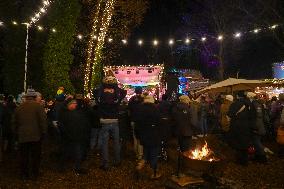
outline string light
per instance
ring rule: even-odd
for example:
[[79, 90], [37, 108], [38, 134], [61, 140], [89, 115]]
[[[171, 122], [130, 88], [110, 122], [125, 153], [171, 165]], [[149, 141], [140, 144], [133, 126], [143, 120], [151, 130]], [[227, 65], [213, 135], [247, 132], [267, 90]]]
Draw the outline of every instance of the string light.
[[56, 33], [56, 29], [54, 27], [52, 30], [53, 33]]
[[127, 40], [125, 39], [122, 40], [123, 44], [127, 44]]
[[[99, 31], [98, 41], [93, 52], [94, 53], [90, 52], [91, 56], [93, 55], [93, 59], [94, 60], [90, 59], [90, 63], [93, 62], [92, 69], [88, 71], [90, 72], [85, 72], [85, 77], [84, 90], [85, 92], [89, 92], [94, 88], [96, 84], [94, 80], [99, 73], [94, 69], [97, 67], [100, 62], [102, 54], [102, 49], [104, 45], [107, 33], [111, 20], [112, 17], [114, 13], [114, 9], [116, 1], [117, 0], [108, 0], [105, 6], [101, 22], [102, 24]], [[93, 26], [94, 31], [96, 31], [96, 27], [98, 27], [98, 24], [94, 25]], [[104, 3], [105, 2], [101, 0], [97, 1], [100, 3]], [[89, 86], [89, 80], [92, 79], [90, 80], [94, 82], [90, 82], [91, 86]], [[91, 74], [91, 78], [90, 79], [90, 74]]]
[[94, 34], [93, 39], [96, 40], [97, 38], [96, 34], [95, 36]]
[[12, 21], [13, 25], [17, 25], [19, 24], [15, 21]]
[[84, 37], [80, 34], [78, 34], [77, 38], [80, 40]]
[[110, 43], [114, 40], [111, 38], [109, 38], [108, 41]]
[[279, 26], [275, 24], [276, 25], [273, 25], [269, 28], [271, 29], [275, 29]]
[[190, 39], [188, 38], [186, 38], [185, 43], [188, 44], [190, 43]]
[[48, 0], [44, 0], [43, 3], [42, 7], [39, 8], [39, 11], [36, 12], [33, 17], [32, 16], [29, 23], [31, 24], [35, 24], [38, 20], [39, 22], [40, 17], [44, 14], [42, 13], [46, 13], [47, 9], [50, 5], [50, 1]]
[[169, 40], [169, 45], [173, 45], [174, 44], [174, 40], [172, 39]]
[[256, 34], [259, 33], [260, 29], [255, 29], [252, 31]]
[[154, 46], [157, 46], [159, 42], [157, 41], [159, 40], [154, 40], [153, 43]]
[[45, 13], [46, 11], [43, 7], [42, 9], [41, 7], [40, 12]]
[[43, 27], [39, 26], [38, 25], [38, 30], [41, 31], [43, 30]]
[[235, 39], [236, 38], [240, 38], [242, 34], [239, 32], [238, 32], [234, 34]]
[[224, 37], [222, 36], [224, 35], [219, 35], [217, 39], [219, 40], [217, 41], [222, 41]]
[[204, 42], [208, 39], [206, 37], [202, 37], [201, 40], [203, 42]]
[[138, 40], [138, 44], [139, 46], [143, 45], [143, 40], [139, 39], [141, 40]]
[[3, 26], [4, 24], [1, 20], [0, 22], [0, 26]]

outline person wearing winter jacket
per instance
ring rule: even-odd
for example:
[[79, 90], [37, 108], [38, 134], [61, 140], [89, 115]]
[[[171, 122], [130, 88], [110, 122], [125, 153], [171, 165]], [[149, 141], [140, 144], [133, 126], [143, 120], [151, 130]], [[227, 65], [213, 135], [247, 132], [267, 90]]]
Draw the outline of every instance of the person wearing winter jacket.
[[262, 103], [258, 100], [255, 93], [249, 92], [248, 91], [247, 96], [250, 100], [252, 104], [252, 109], [253, 123], [252, 138], [252, 142], [255, 148], [255, 160], [260, 163], [266, 163], [267, 161], [266, 154], [265, 156], [264, 148], [262, 144], [261, 139], [265, 134], [266, 132], [265, 128], [264, 113], [264, 107]]
[[175, 125], [175, 132], [177, 139], [178, 137], [178, 142], [181, 152], [184, 152], [189, 150], [191, 146], [191, 142], [193, 133], [193, 129], [191, 124], [190, 105], [190, 100], [188, 96], [184, 95], [183, 95], [179, 97], [179, 101], [175, 107], [173, 108], [173, 112], [172, 112]]
[[236, 155], [238, 163], [245, 166], [248, 164], [248, 149], [250, 145], [251, 141], [251, 132], [253, 128], [253, 122], [251, 110], [251, 104], [244, 93], [244, 91], [239, 91], [237, 94], [237, 99], [231, 104], [227, 115], [230, 119], [230, 124], [229, 137], [227, 137], [231, 140], [229, 142], [236, 151]]
[[152, 168], [153, 172], [152, 176], [150, 176], [154, 179], [157, 178], [161, 176], [157, 171], [158, 156], [161, 149], [161, 146], [160, 148], [162, 138], [160, 126], [160, 114], [158, 109], [154, 103], [155, 103], [155, 99], [151, 96], [144, 96], [144, 100], [137, 113], [137, 128], [139, 132], [140, 141], [143, 146], [144, 152], [144, 163], [140, 163], [136, 168], [137, 170], [141, 170], [144, 166], [146, 161], [150, 163], [150, 167]]
[[101, 153], [102, 153], [102, 159], [100, 168], [104, 170], [109, 170], [109, 139], [111, 134], [113, 140], [114, 154], [114, 165], [117, 166], [119, 165], [121, 160], [120, 153], [121, 148], [119, 136], [119, 127], [118, 123], [119, 113], [119, 106], [122, 100], [126, 95], [125, 91], [119, 88], [116, 78], [111, 76], [108, 76], [103, 79], [102, 85], [96, 90], [94, 95], [96, 102], [98, 106], [98, 110], [100, 119], [100, 123], [102, 127], [100, 130], [99, 136]]
[[40, 162], [41, 158], [41, 145], [43, 136], [46, 134], [47, 128], [47, 120], [45, 111], [43, 106], [35, 101], [37, 94], [33, 89], [29, 89], [25, 97], [25, 101], [16, 109], [14, 118], [15, 134], [17, 135], [20, 148], [21, 164], [21, 173], [22, 179], [27, 179], [31, 178], [33, 179], [37, 179], [39, 175]]
[[89, 140], [90, 124], [87, 117], [82, 109], [78, 108], [78, 103], [76, 99], [69, 98], [65, 102], [66, 106], [62, 112], [59, 118], [60, 124], [61, 122], [62, 142], [63, 142], [61, 152], [63, 157], [61, 162], [64, 169], [64, 165], [67, 155], [71, 155], [72, 159], [73, 157], [75, 161], [74, 167], [75, 174], [86, 174], [86, 170], [82, 168], [82, 164], [85, 159], [87, 144]]

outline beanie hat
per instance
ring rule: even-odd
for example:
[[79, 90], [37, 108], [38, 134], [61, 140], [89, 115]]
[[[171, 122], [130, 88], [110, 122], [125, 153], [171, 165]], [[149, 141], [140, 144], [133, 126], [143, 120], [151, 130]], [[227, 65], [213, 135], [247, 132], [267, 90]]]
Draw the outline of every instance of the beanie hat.
[[36, 97], [37, 95], [36, 91], [33, 89], [28, 89], [26, 95], [25, 93], [25, 97]]
[[248, 98], [253, 98], [257, 95], [256, 94], [252, 92], [248, 92], [247, 95]]
[[135, 88], [135, 93], [138, 94], [142, 94], [142, 87], [139, 86]]
[[229, 101], [233, 102], [234, 98], [232, 95], [226, 95], [225, 99]]
[[284, 93], [280, 93], [279, 96], [279, 100], [283, 101], [284, 99]]
[[142, 102], [146, 103], [150, 103], [154, 104], [155, 102], [155, 100], [153, 96], [148, 95], [144, 97], [144, 101]]
[[104, 77], [102, 82], [105, 84], [117, 84], [117, 81], [115, 77], [111, 76], [106, 76], [108, 77]]
[[179, 97], [180, 102], [187, 104], [191, 103], [190, 102], [190, 99], [187, 95], [183, 95]]
[[69, 98], [65, 101], [67, 106], [69, 106], [71, 104], [76, 102], [76, 100], [71, 98]]

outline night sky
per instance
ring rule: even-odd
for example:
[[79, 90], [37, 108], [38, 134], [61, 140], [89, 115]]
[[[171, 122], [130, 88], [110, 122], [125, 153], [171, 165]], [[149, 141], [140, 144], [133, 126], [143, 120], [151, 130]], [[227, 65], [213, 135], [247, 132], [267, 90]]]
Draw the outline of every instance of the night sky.
[[[202, 10], [203, 5], [194, 1], [172, 0], [163, 1], [163, 0], [150, 1], [149, 8], [142, 24], [133, 31], [130, 40], [134, 42], [127, 48], [122, 49], [121, 54], [121, 64], [127, 65], [152, 64], [164, 63], [169, 66], [196, 69], [201, 70], [205, 77], [212, 79], [216, 78], [217, 65], [214, 50], [211, 54], [204, 55], [202, 44], [197, 41], [186, 46], [181, 42], [176, 43], [171, 49], [167, 43], [169, 38], [180, 39], [184, 39], [188, 35], [201, 39], [200, 31], [196, 32], [196, 28], [192, 27], [185, 27], [185, 20], [193, 18], [195, 13]], [[239, 72], [239, 76], [245, 78], [252, 78], [259, 79], [272, 77], [272, 63], [279, 62], [284, 60], [284, 47], [279, 45], [273, 36], [272, 32], [264, 32], [254, 36], [247, 34], [239, 40], [229, 39], [226, 50], [225, 77], [236, 77], [237, 72]], [[201, 33], [213, 35], [219, 35], [211, 32], [211, 25], [201, 24], [196, 27], [202, 28]], [[206, 48], [218, 48], [218, 43], [215, 41], [208, 41]], [[158, 48], [152, 48], [151, 43], [154, 38], [158, 39], [160, 43]], [[140, 38], [145, 39], [145, 46], [139, 47], [135, 42]], [[274, 35], [283, 34], [282, 25]], [[239, 29], [231, 27], [230, 32]], [[200, 23], [207, 23], [204, 21], [200, 20]], [[246, 22], [241, 23], [246, 26]]]

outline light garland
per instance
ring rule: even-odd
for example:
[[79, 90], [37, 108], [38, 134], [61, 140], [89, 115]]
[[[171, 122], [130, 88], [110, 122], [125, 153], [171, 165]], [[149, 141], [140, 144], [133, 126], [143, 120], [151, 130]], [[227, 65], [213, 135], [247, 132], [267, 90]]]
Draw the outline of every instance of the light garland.
[[[168, 40], [167, 44], [171, 46], [175, 44], [175, 42], [183, 42], [186, 44], [190, 44], [191, 41], [199, 41], [203, 43], [208, 41], [210, 39], [208, 38], [214, 39], [219, 42], [230, 38], [229, 36], [230, 36], [229, 34], [225, 35], [224, 34], [220, 34], [215, 37], [210, 35], [201, 36], [199, 39], [194, 37], [190, 38], [188, 37], [183, 40], [184, 39], [176, 39], [178, 40], [170, 39]], [[233, 34], [232, 35], [234, 39], [240, 39], [243, 35], [251, 33], [253, 34], [257, 34], [261, 32], [262, 31], [273, 31], [280, 26], [279, 24], [275, 24], [268, 27], [258, 28], [245, 32], [237, 32]], [[153, 46], [158, 46], [160, 43], [161, 42], [157, 39], [155, 39], [151, 41], [151, 42]], [[144, 40], [142, 39], [138, 39], [137, 42], [138, 45], [141, 46], [144, 44]], [[123, 39], [119, 41], [124, 45], [128, 44], [128, 43], [127, 39]], [[111, 38], [109, 38], [108, 41], [110, 43], [114, 43], [115, 40], [118, 44], [120, 42]], [[83, 39], [82, 37], [80, 40]]]
[[29, 22], [28, 21], [29, 25], [30, 25], [34, 24], [39, 21], [43, 14], [46, 13], [48, 7], [50, 6], [51, 2], [48, 0], [44, 0], [43, 3], [42, 7], [39, 8], [39, 11], [36, 12], [33, 17], [32, 16]]
[[[100, 19], [101, 23], [101, 25], [98, 32], [99, 18], [99, 14], [103, 1], [99, 1], [98, 3], [98, 7], [95, 16], [95, 20], [93, 24], [92, 30], [91, 40], [89, 40], [88, 51], [87, 64], [86, 62], [84, 81], [84, 92], [85, 94], [89, 94], [92, 88], [94, 88], [95, 83], [93, 81], [90, 85], [90, 78], [92, 82], [97, 74], [101, 74], [99, 73], [95, 73], [94, 71], [98, 63], [98, 62], [101, 58], [101, 51], [105, 42], [106, 32], [107, 34], [108, 29], [113, 13], [114, 7], [116, 0], [111, 0], [106, 3], [103, 13], [102, 19]], [[96, 36], [96, 44], [95, 46], [93, 45], [94, 41], [93, 41], [95, 36], [94, 33], [96, 33], [99, 32], [98, 36]], [[112, 42], [112, 38], [107, 41]]]

